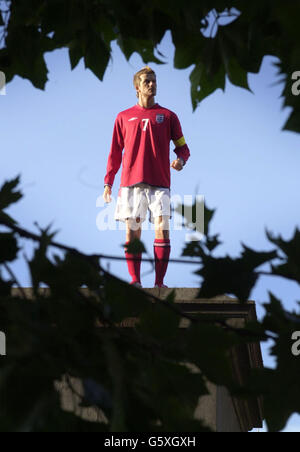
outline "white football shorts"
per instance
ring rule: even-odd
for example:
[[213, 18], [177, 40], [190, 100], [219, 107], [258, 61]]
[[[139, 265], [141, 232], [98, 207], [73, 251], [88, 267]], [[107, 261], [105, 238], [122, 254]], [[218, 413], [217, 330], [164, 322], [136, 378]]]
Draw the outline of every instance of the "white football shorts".
[[161, 216], [167, 216], [172, 219], [171, 209], [170, 192], [169, 188], [156, 187], [145, 183], [140, 183], [130, 187], [120, 187], [118, 195], [114, 218], [117, 221], [125, 221], [130, 218], [135, 219], [139, 217], [141, 222], [144, 222], [146, 218], [147, 212], [149, 209], [149, 221], [154, 224], [154, 218]]

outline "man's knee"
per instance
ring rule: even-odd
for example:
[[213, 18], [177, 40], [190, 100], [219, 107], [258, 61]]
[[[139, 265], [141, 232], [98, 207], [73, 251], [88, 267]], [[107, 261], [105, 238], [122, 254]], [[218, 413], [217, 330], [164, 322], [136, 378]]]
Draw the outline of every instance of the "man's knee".
[[127, 228], [127, 232], [139, 232], [141, 228], [141, 221], [140, 217], [136, 218], [127, 218], [126, 222]]
[[169, 239], [169, 218], [170, 217], [166, 216], [155, 217], [155, 232], [156, 238], [160, 238]]
[[169, 230], [169, 217], [165, 215], [154, 218], [156, 219], [155, 220], [155, 229], [158, 229], [162, 231], [165, 230]]

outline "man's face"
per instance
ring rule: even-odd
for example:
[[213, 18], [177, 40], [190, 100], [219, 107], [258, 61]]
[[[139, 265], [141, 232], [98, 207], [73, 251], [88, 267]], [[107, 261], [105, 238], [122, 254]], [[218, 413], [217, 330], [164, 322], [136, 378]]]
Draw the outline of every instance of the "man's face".
[[153, 74], [142, 74], [140, 77], [140, 83], [138, 88], [138, 92], [141, 93], [142, 96], [147, 97], [153, 97], [156, 95], [157, 85], [156, 80], [156, 76]]

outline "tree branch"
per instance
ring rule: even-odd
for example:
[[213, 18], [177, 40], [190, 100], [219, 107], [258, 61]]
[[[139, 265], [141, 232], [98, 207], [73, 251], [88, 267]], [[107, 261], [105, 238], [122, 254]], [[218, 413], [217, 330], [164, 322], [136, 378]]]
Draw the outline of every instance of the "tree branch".
[[[97, 271], [101, 271], [102, 273], [119, 282], [121, 281], [120, 279], [103, 269], [100, 264], [95, 264], [95, 259], [99, 259], [104, 258], [122, 260], [127, 258], [113, 256], [99, 255], [96, 254], [92, 255], [87, 255], [74, 248], [63, 245], [55, 242], [49, 241], [49, 245], [70, 253], [89, 262], [90, 264], [94, 266]], [[209, 321], [192, 315], [185, 313], [175, 305], [158, 297], [150, 293], [149, 296], [158, 303], [163, 305], [168, 309], [172, 310], [176, 314], [194, 323], [201, 323]], [[22, 237], [30, 239], [37, 242], [41, 242], [42, 238], [39, 236], [7, 221], [1, 219], [1, 223]], [[256, 335], [252, 332], [245, 329], [238, 329], [230, 326], [224, 321], [213, 319], [213, 322], [217, 323], [229, 330], [240, 335], [252, 335], [258, 339], [263, 336]], [[176, 260], [172, 260], [179, 263], [189, 263], [198, 264], [200, 262]], [[273, 337], [266, 334], [264, 336], [265, 339], [273, 339]], [[113, 325], [110, 321], [105, 319], [109, 326]], [[145, 260], [153, 262], [153, 259], [149, 259]], [[136, 290], [144, 290], [142, 289], [136, 288]], [[137, 258], [132, 258], [133, 260]]]

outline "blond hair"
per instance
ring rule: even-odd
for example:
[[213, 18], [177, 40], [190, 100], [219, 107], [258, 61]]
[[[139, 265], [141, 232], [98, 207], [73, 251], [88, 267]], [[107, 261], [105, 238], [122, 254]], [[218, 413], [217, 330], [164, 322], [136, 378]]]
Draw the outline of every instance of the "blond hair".
[[[146, 66], [144, 67], [136, 73], [134, 74], [133, 81], [134, 88], [137, 89], [138, 85], [139, 87], [140, 81], [141, 81], [140, 76], [144, 74], [152, 74], [156, 76], [156, 75], [153, 69], [148, 66]], [[137, 92], [137, 96], [138, 98], [138, 94]]]

